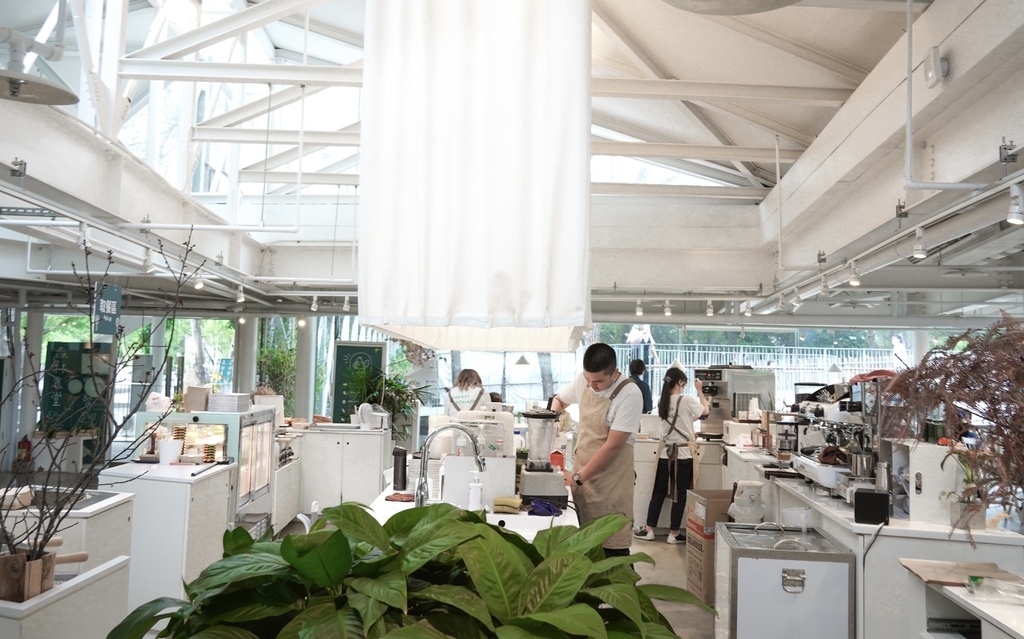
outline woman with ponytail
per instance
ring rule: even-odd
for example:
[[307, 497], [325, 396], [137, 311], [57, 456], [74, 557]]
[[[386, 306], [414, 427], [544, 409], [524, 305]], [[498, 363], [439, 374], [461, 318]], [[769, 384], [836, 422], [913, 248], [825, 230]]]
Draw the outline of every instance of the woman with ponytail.
[[636, 538], [644, 540], [654, 540], [654, 533], [666, 495], [672, 499], [670, 522], [670, 531], [667, 542], [671, 544], [684, 543], [686, 534], [681, 533], [682, 518], [686, 508], [686, 492], [689, 488], [693, 477], [693, 460], [689, 443], [695, 441], [694, 421], [709, 413], [709, 407], [702, 391], [702, 381], [694, 380], [697, 397], [682, 395], [688, 381], [683, 369], [673, 366], [666, 371], [657, 412], [661, 420], [661, 427], [658, 464], [652, 496], [648, 510], [646, 525], [634, 533]]

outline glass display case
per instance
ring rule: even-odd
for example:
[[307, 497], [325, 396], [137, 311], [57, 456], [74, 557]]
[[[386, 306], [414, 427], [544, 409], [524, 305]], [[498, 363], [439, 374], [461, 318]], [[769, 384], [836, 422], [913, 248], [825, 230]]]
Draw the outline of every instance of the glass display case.
[[150, 428], [171, 437], [176, 429], [184, 429], [184, 459], [194, 459], [200, 463], [214, 461], [237, 460], [237, 476], [234, 501], [236, 510], [269, 493], [271, 472], [276, 464], [272, 448], [275, 412], [272, 407], [256, 407], [241, 413], [207, 412], [173, 413], [168, 414], [140, 412], [135, 415], [135, 432], [141, 434]]

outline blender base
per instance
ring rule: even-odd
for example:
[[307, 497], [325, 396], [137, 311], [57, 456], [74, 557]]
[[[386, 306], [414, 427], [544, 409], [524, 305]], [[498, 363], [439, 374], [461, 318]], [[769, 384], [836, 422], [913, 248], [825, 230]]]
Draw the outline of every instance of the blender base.
[[568, 501], [568, 490], [565, 484], [564, 475], [560, 472], [546, 471], [531, 471], [522, 469], [520, 479], [520, 496], [525, 503], [535, 499], [543, 500], [563, 508], [567, 507]]

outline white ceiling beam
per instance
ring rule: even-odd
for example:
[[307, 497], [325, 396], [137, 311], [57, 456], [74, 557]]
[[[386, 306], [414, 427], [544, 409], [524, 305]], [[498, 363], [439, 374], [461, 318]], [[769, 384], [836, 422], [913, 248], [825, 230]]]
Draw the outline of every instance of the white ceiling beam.
[[[216, 127], [228, 127], [237, 125], [263, 115], [271, 111], [299, 101], [303, 95], [302, 86], [291, 86], [282, 90], [273, 93], [265, 98], [260, 98], [254, 101], [208, 119], [203, 122], [203, 126]], [[327, 88], [326, 86], [317, 86], [313, 87], [306, 87], [305, 96], [309, 97]]]
[[[278, 153], [243, 168], [245, 170], [260, 171], [273, 169], [293, 161], [299, 158], [299, 149], [295, 147]], [[343, 132], [359, 132], [361, 122], [357, 122], [337, 130]], [[304, 145], [303, 153], [307, 155], [321, 150], [326, 147], [315, 145]]]
[[121, 76], [126, 79], [135, 79], [173, 81], [276, 84], [325, 86], [359, 87], [362, 83], [362, 69], [357, 68], [330, 66], [312, 66], [273, 64], [247, 64], [169, 60], [145, 60], [121, 58]]
[[[592, 10], [594, 23], [614, 42], [631, 58], [635, 66], [647, 75], [657, 79], [673, 79], [616, 20], [602, 0], [592, 0]], [[686, 102], [678, 102], [677, 107], [690, 114], [709, 133], [722, 144], [732, 145], [734, 141], [700, 108]], [[733, 165], [754, 187], [762, 186], [761, 181], [754, 175], [755, 167], [738, 162]]]
[[[351, 169], [358, 167], [360, 159], [360, 153], [356, 152], [351, 155], [339, 161], [319, 169], [319, 172], [326, 173], [349, 173]], [[294, 196], [298, 189], [298, 184], [287, 184], [268, 191], [268, 194], [277, 195], [289, 194]]]
[[[657, 143], [609, 142], [593, 141], [591, 145], [591, 154], [598, 155], [640, 157], [673, 157], [708, 160], [745, 161], [774, 161], [776, 152], [774, 148], [677, 144]], [[783, 149], [778, 152], [780, 162], [791, 163], [798, 160], [803, 151]]]
[[597, 97], [692, 100], [705, 101], [773, 101], [798, 102], [814, 106], [836, 107], [842, 105], [852, 93], [852, 89], [834, 89], [810, 87], [755, 85], [654, 79], [595, 77], [592, 81], [592, 96]]
[[[296, 172], [259, 171], [241, 170], [239, 177], [239, 182], [278, 184], [298, 184], [300, 175]], [[359, 186], [359, 175], [315, 172], [309, 172], [301, 174], [301, 180], [304, 185], [340, 185]]]
[[734, 115], [806, 146], [810, 145], [817, 138], [814, 134], [782, 122], [764, 114], [740, 105], [723, 102], [706, 102], [709, 107]]
[[869, 71], [785, 37], [741, 18], [729, 16], [717, 16], [700, 14], [702, 18], [709, 20], [726, 28], [796, 57], [820, 68], [831, 76], [852, 88], [856, 88], [867, 76]]
[[156, 60], [180, 58], [222, 41], [279, 20], [319, 3], [324, 0], [265, 0], [265, 1], [224, 17], [216, 21], [167, 39], [155, 45], [138, 50], [128, 55], [127, 58]]
[[659, 196], [705, 198], [755, 200], [762, 200], [771, 190], [767, 188], [748, 187], [710, 186], [644, 184], [591, 182], [591, 195], [614, 195]]
[[192, 138], [193, 142], [220, 143], [264, 144], [293, 144], [306, 143], [318, 145], [322, 147], [333, 146], [360, 146], [360, 134], [356, 132], [334, 131], [307, 131], [274, 129], [268, 131], [255, 128], [211, 127], [206, 125], [193, 127]]

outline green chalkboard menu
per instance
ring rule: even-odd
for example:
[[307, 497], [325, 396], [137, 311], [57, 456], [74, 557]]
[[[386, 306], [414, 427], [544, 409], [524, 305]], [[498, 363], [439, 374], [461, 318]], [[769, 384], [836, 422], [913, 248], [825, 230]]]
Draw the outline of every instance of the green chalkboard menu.
[[352, 370], [358, 367], [370, 367], [386, 372], [385, 366], [387, 347], [386, 342], [352, 342], [336, 341], [335, 346], [335, 364], [332, 410], [332, 421], [336, 423], [345, 423], [350, 420], [350, 416], [358, 407], [358, 398], [350, 397], [344, 390], [345, 381]]
[[92, 430], [99, 432], [106, 426], [107, 408], [112, 392], [111, 386], [114, 363], [110, 343], [92, 343], [48, 342], [41, 406], [41, 419], [38, 430], [50, 433], [59, 431], [66, 432]]

